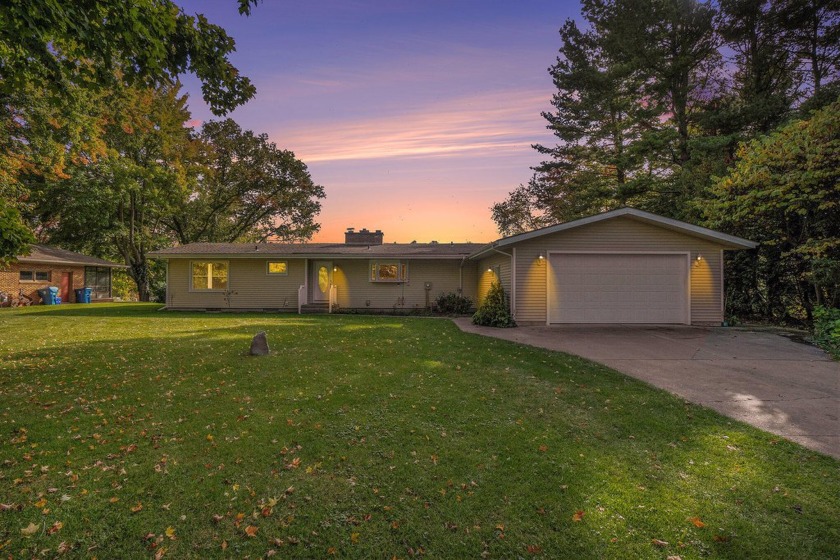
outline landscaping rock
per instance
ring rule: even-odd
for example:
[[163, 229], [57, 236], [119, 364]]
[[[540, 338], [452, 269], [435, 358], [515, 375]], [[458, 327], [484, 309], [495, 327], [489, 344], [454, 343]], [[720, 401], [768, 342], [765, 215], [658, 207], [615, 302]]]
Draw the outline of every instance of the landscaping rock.
[[250, 348], [250, 355], [258, 356], [261, 355], [268, 355], [270, 352], [265, 331], [261, 331], [255, 335], [252, 341]]

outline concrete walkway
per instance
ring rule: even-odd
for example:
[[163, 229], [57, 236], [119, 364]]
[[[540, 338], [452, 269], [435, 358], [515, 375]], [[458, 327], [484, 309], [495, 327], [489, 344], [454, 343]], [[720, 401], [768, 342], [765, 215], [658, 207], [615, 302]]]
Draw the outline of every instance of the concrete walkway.
[[497, 329], [472, 325], [469, 318], [459, 318], [454, 321], [464, 331], [573, 354], [592, 360], [666, 390], [688, 400], [714, 409], [721, 413], [840, 459], [840, 365], [819, 349], [807, 344], [795, 342], [778, 334], [729, 328], [710, 328], [679, 326], [614, 326], [578, 325], [517, 327], [513, 329]]

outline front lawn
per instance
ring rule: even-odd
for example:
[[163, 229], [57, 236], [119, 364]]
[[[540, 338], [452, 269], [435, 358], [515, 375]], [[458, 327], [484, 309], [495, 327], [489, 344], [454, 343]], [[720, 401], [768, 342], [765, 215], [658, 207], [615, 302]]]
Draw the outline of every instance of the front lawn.
[[[462, 333], [446, 319], [159, 312], [156, 306], [124, 304], [0, 310], [0, 555], [8, 557], [189, 558], [233, 557], [468, 558], [840, 558], [840, 462], [723, 417], [583, 359]], [[274, 353], [261, 359], [245, 356], [252, 335], [265, 329]]]

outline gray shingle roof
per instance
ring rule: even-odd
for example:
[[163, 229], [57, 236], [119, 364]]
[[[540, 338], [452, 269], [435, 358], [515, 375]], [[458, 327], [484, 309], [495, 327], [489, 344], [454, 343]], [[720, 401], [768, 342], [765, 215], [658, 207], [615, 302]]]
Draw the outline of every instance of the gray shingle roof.
[[240, 243], [194, 243], [151, 252], [150, 256], [163, 258], [183, 256], [200, 256], [204, 255], [237, 257], [280, 256], [305, 258], [322, 257], [369, 258], [382, 257], [423, 258], [448, 258], [457, 259], [467, 257], [485, 244], [474, 243], [388, 243], [380, 245], [361, 245], [338, 243], [301, 243], [291, 244], [269, 243], [248, 244]]
[[17, 260], [22, 263], [43, 264], [68, 264], [105, 267], [118, 268], [124, 268], [125, 265], [120, 264], [75, 252], [50, 246], [33, 244], [30, 247], [30, 254], [25, 256], [20, 256]]

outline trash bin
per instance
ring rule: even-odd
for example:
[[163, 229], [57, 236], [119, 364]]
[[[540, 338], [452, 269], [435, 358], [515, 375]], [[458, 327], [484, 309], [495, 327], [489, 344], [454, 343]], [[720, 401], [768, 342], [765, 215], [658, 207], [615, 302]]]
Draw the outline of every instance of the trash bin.
[[55, 304], [59, 304], [63, 301], [59, 295], [59, 288], [57, 287], [51, 286], [47, 289], [49, 289], [50, 293], [52, 296], [52, 303]]
[[55, 305], [55, 296], [58, 292], [57, 287], [54, 293], [51, 287], [47, 287], [36, 290], [38, 294], [41, 299], [43, 305]]
[[75, 293], [76, 303], [85, 304], [91, 303], [91, 298], [92, 288], [87, 287], [74, 290]]

